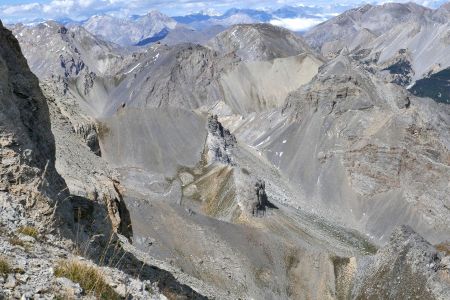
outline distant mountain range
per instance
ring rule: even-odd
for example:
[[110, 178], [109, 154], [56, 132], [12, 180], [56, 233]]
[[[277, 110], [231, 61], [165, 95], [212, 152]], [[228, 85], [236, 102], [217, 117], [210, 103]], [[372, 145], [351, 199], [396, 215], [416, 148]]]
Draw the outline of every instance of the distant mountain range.
[[[302, 32], [337, 15], [351, 8], [347, 5], [327, 5], [323, 6], [285, 6], [272, 10], [261, 10], [232, 8], [222, 14], [212, 11], [203, 11], [186, 15], [170, 17], [158, 11], [152, 11], [144, 15], [132, 15], [125, 18], [121, 18], [108, 15], [95, 15], [86, 20], [76, 21], [66, 17], [55, 21], [69, 27], [74, 26], [82, 26], [89, 31], [103, 39], [123, 46], [144, 45], [165, 39], [171, 33], [178, 38], [182, 38], [184, 32], [188, 30], [197, 32], [198, 41], [209, 39], [217, 33], [219, 28], [224, 29], [237, 24], [260, 23], [269, 23], [298, 32]], [[36, 19], [27, 26], [45, 22], [45, 19]]]
[[[271, 23], [277, 25], [283, 25], [289, 29], [295, 31], [303, 31], [308, 29], [313, 25], [320, 23], [351, 8], [351, 6], [343, 5], [330, 5], [326, 6], [286, 6], [273, 10], [266, 10], [244, 9], [233, 8], [220, 15], [212, 15], [202, 12], [192, 14], [183, 16], [176, 16], [172, 18], [179, 23], [189, 25], [195, 28], [199, 28], [209, 24], [228, 26], [240, 23]], [[309, 23], [304, 21], [310, 20]]]

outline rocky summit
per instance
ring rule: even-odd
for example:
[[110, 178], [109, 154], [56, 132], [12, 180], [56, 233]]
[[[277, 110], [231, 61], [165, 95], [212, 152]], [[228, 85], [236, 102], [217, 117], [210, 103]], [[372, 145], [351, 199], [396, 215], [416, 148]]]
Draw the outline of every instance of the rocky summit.
[[433, 9], [413, 3], [391, 3], [354, 8], [329, 18], [302, 34], [268, 24], [294, 18], [320, 19], [318, 7], [287, 7], [269, 12], [247, 9], [232, 9], [222, 16], [201, 13], [172, 18], [155, 11], [142, 16], [95, 15], [84, 21], [45, 21], [29, 24], [0, 25], [0, 299], [450, 299], [450, 128], [448, 39], [449, 3]]

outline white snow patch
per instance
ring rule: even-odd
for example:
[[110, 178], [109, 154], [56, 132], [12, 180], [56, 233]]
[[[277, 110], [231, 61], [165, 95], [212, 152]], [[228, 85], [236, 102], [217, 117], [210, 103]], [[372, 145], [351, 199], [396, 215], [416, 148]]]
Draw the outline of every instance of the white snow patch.
[[132, 72], [138, 67], [139, 67], [141, 63], [138, 63], [137, 65], [132, 68], [132, 69], [125, 73], [123, 74], [128, 74]]
[[258, 147], [267, 142], [270, 140], [271, 136], [268, 137], [263, 141], [257, 145], [255, 146]]

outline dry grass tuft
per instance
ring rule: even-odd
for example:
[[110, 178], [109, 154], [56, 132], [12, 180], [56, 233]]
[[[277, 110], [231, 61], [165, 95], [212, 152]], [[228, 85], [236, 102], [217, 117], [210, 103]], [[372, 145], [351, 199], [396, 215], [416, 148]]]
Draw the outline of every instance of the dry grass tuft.
[[85, 263], [79, 261], [73, 260], [66, 260], [60, 262], [55, 269], [55, 276], [60, 277], [65, 277], [71, 280], [76, 283], [79, 283], [81, 287], [85, 292], [87, 294], [91, 294], [95, 296], [99, 299], [104, 299], [110, 300], [121, 299], [120, 295], [115, 292], [113, 288], [106, 283], [104, 278], [101, 272], [97, 268], [90, 266]]
[[29, 226], [22, 226], [17, 232], [17, 233], [26, 235], [34, 238], [37, 239], [38, 235], [38, 230], [36, 228]]
[[21, 240], [16, 236], [12, 236], [14, 237], [9, 238], [9, 240], [8, 240], [11, 245], [16, 246], [22, 246], [20, 247], [26, 248], [26, 246], [27, 246], [25, 242]]
[[12, 271], [10, 266], [8, 262], [5, 258], [1, 257], [0, 258], [0, 275], [6, 275], [10, 273]]

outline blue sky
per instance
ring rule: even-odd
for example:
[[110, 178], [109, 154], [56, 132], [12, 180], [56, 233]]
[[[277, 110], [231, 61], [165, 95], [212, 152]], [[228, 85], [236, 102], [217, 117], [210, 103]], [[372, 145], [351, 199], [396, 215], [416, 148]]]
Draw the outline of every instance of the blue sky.
[[[78, 20], [85, 19], [95, 14], [109, 14], [119, 16], [124, 16], [134, 14], [144, 14], [149, 11], [155, 9], [171, 16], [188, 14], [193, 12], [204, 11], [210, 11], [223, 12], [228, 9], [233, 7], [242, 8], [254, 8], [258, 9], [277, 8], [286, 5], [315, 5], [324, 6], [332, 4], [350, 4], [355, 6], [363, 2], [360, 0], [347, 0], [337, 1], [315, 0], [224, 0], [209, 1], [197, 0], [97, 0], [0, 0], [0, 19], [5, 23], [28, 22], [37, 19], [53, 19], [70, 18]], [[440, 0], [417, 0], [418, 3], [430, 6], [434, 6], [446, 1]], [[376, 1], [372, 0], [366, 2], [393, 2], [391, 1]], [[406, 2], [408, 1], [399, 0], [395, 2]]]

